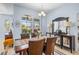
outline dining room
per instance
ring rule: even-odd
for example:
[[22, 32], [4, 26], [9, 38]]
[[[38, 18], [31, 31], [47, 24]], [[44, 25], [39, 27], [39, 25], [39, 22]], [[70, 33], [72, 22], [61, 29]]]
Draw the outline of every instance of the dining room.
[[0, 29], [1, 27], [0, 32], [0, 55], [79, 55], [79, 50], [78, 33], [78, 26], [79, 26], [78, 22], [79, 4], [77, 3], [0, 3]]

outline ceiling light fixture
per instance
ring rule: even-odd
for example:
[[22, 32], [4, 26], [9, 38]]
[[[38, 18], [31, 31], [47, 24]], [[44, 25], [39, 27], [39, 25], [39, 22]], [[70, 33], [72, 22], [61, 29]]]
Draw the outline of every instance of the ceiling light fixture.
[[44, 11], [40, 11], [42, 12], [38, 13], [39, 16], [46, 16], [46, 13]]
[[[39, 14], [38, 12], [38, 16], [46, 16], [46, 13], [42, 10]], [[41, 5], [41, 9], [44, 9], [43, 4]]]

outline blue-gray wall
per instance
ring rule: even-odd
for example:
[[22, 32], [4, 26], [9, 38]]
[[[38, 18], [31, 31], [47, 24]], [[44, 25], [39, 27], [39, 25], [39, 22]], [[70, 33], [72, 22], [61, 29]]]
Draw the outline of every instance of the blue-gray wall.
[[4, 39], [5, 31], [6, 33], [4, 22], [5, 24], [5, 20], [13, 21], [11, 20], [13, 20], [13, 4], [0, 4], [0, 40], [3, 39]]
[[[22, 16], [27, 15], [33, 16], [32, 17], [32, 19], [36, 18], [40, 19], [41, 25], [41, 29], [44, 35], [46, 32], [46, 28], [47, 30], [46, 25], [47, 21], [46, 23], [46, 17], [39, 18], [41, 17], [38, 16], [38, 12], [36, 10], [32, 10], [32, 9], [20, 6], [19, 6], [12, 4], [0, 4], [0, 39], [4, 39], [5, 31], [4, 23], [5, 19], [8, 19], [12, 21], [13, 23], [12, 30], [14, 39], [20, 38], [21, 30], [20, 25], [18, 26], [14, 25], [16, 24], [16, 20], [20, 21]], [[2, 31], [2, 29], [3, 29], [3, 30]]]
[[[47, 18], [46, 17], [48, 16], [43, 17], [39, 17], [38, 14], [38, 12], [34, 10], [27, 8], [15, 5], [14, 8], [14, 21], [15, 23], [17, 19], [18, 20], [20, 21], [22, 16], [27, 15], [33, 16], [32, 17], [32, 19], [36, 18], [40, 19], [40, 24], [42, 33], [44, 36], [47, 30], [46, 26], [47, 28]], [[16, 38], [20, 38], [21, 30], [21, 28], [19, 27], [14, 26], [14, 33], [13, 31], [14, 35], [15, 40]]]
[[[27, 8], [15, 5], [14, 8], [14, 22], [15, 24], [16, 20], [20, 21], [24, 15], [28, 15], [32, 16], [33, 20], [34, 18], [38, 18], [38, 13], [34, 10]], [[14, 27], [14, 38], [17, 39], [15, 38], [20, 38], [21, 30], [20, 25], [19, 27], [15, 26]]]
[[40, 23], [42, 34], [42, 35], [46, 35], [47, 29], [47, 15], [45, 16], [41, 16], [40, 19]]

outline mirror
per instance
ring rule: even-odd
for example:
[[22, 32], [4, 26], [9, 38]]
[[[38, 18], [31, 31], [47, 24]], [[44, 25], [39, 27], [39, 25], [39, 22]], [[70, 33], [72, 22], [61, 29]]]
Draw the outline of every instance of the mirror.
[[66, 33], [67, 35], [67, 30], [68, 30], [67, 26], [64, 24], [69, 21], [68, 18], [70, 17], [59, 17], [57, 18], [53, 20], [52, 19], [52, 24], [54, 24], [54, 26], [52, 26], [52, 33], [60, 30], [62, 33]]

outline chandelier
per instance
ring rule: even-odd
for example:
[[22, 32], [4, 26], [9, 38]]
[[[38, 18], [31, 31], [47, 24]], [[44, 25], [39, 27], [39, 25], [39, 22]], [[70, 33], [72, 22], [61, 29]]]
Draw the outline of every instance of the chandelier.
[[40, 11], [42, 12], [38, 13], [38, 16], [46, 16], [46, 13], [44, 11]]
[[41, 5], [41, 9], [42, 9], [40, 13], [38, 13], [38, 16], [46, 16], [46, 14], [43, 9], [44, 9], [44, 5], [42, 3]]

